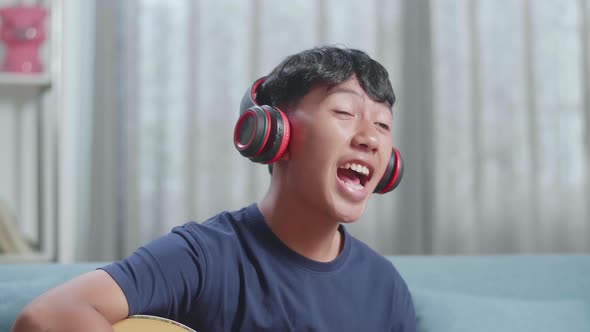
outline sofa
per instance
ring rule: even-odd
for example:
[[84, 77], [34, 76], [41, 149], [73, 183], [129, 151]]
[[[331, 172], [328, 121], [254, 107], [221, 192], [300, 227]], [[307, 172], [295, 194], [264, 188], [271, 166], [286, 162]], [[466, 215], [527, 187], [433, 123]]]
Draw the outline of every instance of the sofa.
[[[418, 331], [462, 332], [467, 331], [532, 331], [536, 332], [549, 331], [590, 332], [590, 255], [499, 255], [491, 256], [388, 256], [407, 282], [413, 297], [417, 315]], [[102, 265], [101, 263], [79, 263], [73, 264], [30, 263], [26, 264], [0, 264], [0, 332], [9, 331], [16, 316], [25, 304], [49, 288], [73, 277]]]

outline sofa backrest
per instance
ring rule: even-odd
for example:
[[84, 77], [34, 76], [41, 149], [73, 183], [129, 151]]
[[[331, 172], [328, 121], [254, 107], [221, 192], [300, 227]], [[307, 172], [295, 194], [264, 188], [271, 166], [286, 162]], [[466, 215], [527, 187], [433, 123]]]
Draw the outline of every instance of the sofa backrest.
[[501, 331], [537, 332], [550, 331], [590, 331], [590, 255], [558, 255], [508, 256], [459, 256], [389, 257], [408, 284], [414, 301], [418, 323], [418, 331], [442, 331], [451, 332], [474, 331], [482, 332]]
[[[517, 256], [388, 256], [406, 281], [412, 293], [417, 315], [419, 331], [477, 331], [481, 332], [492, 331], [590, 331], [590, 255], [564, 255]], [[106, 264], [102, 263], [64, 264], [12, 264], [0, 265], [0, 332], [9, 331], [16, 316], [27, 303], [48, 289], [76, 276]]]

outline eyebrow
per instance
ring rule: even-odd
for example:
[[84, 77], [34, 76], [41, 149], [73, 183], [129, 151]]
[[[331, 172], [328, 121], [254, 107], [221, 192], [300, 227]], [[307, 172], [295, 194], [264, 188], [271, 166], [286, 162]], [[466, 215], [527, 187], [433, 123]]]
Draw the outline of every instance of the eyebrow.
[[[341, 88], [329, 87], [327, 90], [327, 96], [337, 93], [346, 93], [350, 94], [363, 98], [363, 95], [358, 92], [354, 90], [345, 88]], [[391, 107], [387, 102], [383, 102], [383, 104], [387, 105], [390, 112], [390, 113], [394, 114], [393, 113], [392, 105]]]
[[345, 88], [341, 88], [330, 87], [327, 91], [327, 95], [335, 94], [336, 93], [348, 93], [362, 98], [362, 94], [354, 90]]

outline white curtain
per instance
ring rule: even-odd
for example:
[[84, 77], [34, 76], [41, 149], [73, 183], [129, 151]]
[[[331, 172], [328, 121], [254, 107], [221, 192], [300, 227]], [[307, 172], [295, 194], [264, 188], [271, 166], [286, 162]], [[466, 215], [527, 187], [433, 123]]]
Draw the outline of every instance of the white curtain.
[[318, 45], [337, 44], [365, 50], [387, 67], [399, 101], [394, 108], [394, 144], [400, 148], [406, 163], [406, 173], [400, 188], [388, 195], [372, 197], [364, 217], [348, 229], [383, 254], [468, 254], [590, 251], [590, 214], [586, 206], [590, 192], [590, 106], [589, 5], [587, 0], [554, 1], [472, 0], [368, 0], [306, 0], [290, 1], [252, 0], [182, 1], [143, 0], [125, 1], [97, 1], [94, 111], [88, 121], [92, 128], [92, 140], [87, 143], [90, 166], [82, 171], [90, 179], [79, 198], [82, 208], [78, 232], [78, 260], [114, 259], [127, 255], [138, 246], [188, 220], [201, 221], [221, 211], [237, 209], [260, 198], [269, 183], [267, 168], [242, 158], [233, 147], [231, 138], [241, 96], [254, 79], [267, 73], [287, 55]]
[[435, 173], [433, 216], [433, 252], [541, 252], [588, 251], [590, 247], [590, 215], [588, 211], [590, 180], [590, 114], [588, 32], [588, 1], [433, 1], [431, 10], [433, 49], [433, 106]]

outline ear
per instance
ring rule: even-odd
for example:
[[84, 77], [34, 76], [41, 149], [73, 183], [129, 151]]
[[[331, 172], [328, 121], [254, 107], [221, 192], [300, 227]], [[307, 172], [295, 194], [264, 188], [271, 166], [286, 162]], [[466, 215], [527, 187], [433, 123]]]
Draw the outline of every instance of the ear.
[[290, 156], [289, 147], [287, 147], [285, 151], [279, 160], [282, 161], [286, 161], [290, 160]]

